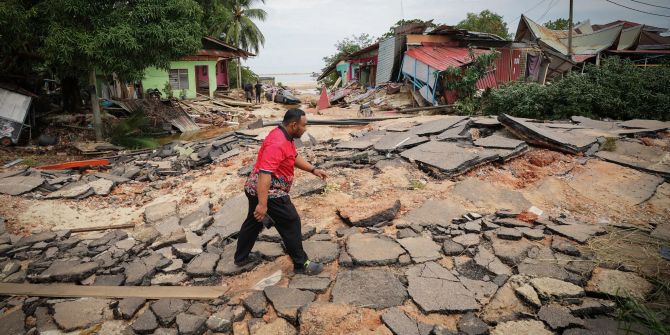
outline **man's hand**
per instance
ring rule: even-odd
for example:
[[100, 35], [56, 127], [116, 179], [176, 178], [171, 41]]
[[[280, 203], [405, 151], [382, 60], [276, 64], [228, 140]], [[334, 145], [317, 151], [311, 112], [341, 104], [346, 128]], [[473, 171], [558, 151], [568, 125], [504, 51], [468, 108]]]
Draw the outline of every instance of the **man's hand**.
[[256, 207], [253, 215], [256, 220], [256, 221], [261, 222], [265, 216], [267, 212], [267, 206], [263, 204], [259, 203]]
[[325, 171], [324, 171], [320, 169], [315, 169], [312, 173], [316, 176], [324, 180], [328, 177]]

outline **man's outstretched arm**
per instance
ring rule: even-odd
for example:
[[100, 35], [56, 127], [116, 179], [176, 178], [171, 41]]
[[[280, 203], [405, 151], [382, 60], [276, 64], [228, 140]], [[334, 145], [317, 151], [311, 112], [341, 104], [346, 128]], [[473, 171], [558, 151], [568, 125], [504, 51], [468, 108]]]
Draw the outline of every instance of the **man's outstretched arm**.
[[295, 162], [294, 166], [304, 171], [310, 172], [320, 178], [326, 180], [327, 176], [326, 172], [320, 169], [318, 169], [308, 162], [301, 156], [297, 156]]

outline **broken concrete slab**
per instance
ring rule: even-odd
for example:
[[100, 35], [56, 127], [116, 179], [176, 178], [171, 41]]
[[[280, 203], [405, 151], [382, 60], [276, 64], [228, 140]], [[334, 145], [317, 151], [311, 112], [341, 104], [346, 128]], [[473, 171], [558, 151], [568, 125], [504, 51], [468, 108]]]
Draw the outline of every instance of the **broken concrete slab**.
[[270, 301], [277, 312], [279, 316], [283, 317], [293, 322], [297, 321], [298, 314], [298, 310], [302, 307], [308, 304], [314, 300], [316, 296], [313, 292], [300, 290], [293, 288], [289, 288], [274, 286], [269, 286], [263, 290], [266, 296]]
[[252, 293], [242, 301], [243, 306], [253, 315], [253, 317], [259, 318], [263, 316], [267, 311], [267, 304], [268, 302], [265, 295], [264, 291], [257, 291]]
[[405, 288], [398, 278], [391, 273], [385, 270], [371, 269], [358, 269], [354, 270], [339, 270], [332, 293], [334, 303], [349, 304], [354, 306], [381, 309], [402, 305], [407, 297], [407, 292]]
[[446, 226], [450, 225], [453, 219], [461, 217], [466, 211], [460, 204], [451, 201], [430, 199], [425, 202], [422, 206], [416, 209], [409, 211], [402, 219], [408, 223], [426, 226], [435, 225]]
[[556, 279], [547, 277], [540, 278], [534, 278], [530, 280], [530, 284], [535, 288], [539, 296], [545, 299], [559, 298], [558, 299], [579, 297], [584, 295], [584, 289], [581, 287], [571, 283]]
[[440, 259], [442, 257], [440, 253], [441, 246], [436, 243], [429, 237], [418, 236], [416, 237], [410, 237], [398, 240], [401, 246], [407, 251], [414, 262], [419, 263]]
[[335, 211], [339, 217], [348, 224], [353, 226], [366, 227], [374, 226], [381, 223], [392, 221], [400, 210], [401, 204], [399, 200], [387, 200], [379, 203], [379, 205], [372, 208], [367, 204], [362, 204], [354, 205], [349, 204], [345, 207], [339, 208]]
[[313, 241], [309, 240], [303, 242], [303, 247], [305, 252], [308, 256], [310, 260], [317, 262], [323, 263], [327, 263], [331, 262], [335, 260], [339, 257], [339, 247], [336, 243], [328, 241]]
[[253, 262], [240, 267], [234, 264], [234, 256], [236, 249], [236, 244], [229, 244], [224, 247], [224, 251], [221, 255], [220, 259], [216, 267], [216, 273], [226, 276], [230, 276], [238, 274], [248, 270], [254, 267], [257, 264]]
[[187, 274], [193, 277], [209, 277], [213, 275], [215, 268], [220, 256], [217, 254], [205, 252], [198, 255], [191, 260], [187, 265], [185, 269]]
[[245, 195], [241, 193], [227, 200], [219, 211], [214, 216], [214, 221], [210, 227], [206, 231], [202, 236], [213, 237], [216, 233], [223, 239], [225, 239], [236, 235], [247, 216], [248, 210], [248, 200]]
[[10, 334], [18, 334], [16, 335], [26, 334], [25, 327], [25, 322], [26, 316], [24, 312], [19, 308], [12, 311], [7, 312], [3, 313], [0, 317], [0, 333], [9, 335]]
[[488, 163], [496, 160], [500, 157], [497, 152], [477, 147], [462, 145], [450, 142], [431, 141], [402, 152], [401, 156], [411, 161], [419, 162], [421, 166], [425, 167], [439, 175], [444, 175], [448, 177], [453, 177], [464, 173], [480, 165]]
[[45, 179], [37, 176], [13, 176], [9, 177], [0, 179], [0, 193], [16, 196], [29, 192], [41, 186], [45, 183]]
[[568, 130], [564, 131], [545, 127], [542, 124], [530, 119], [518, 118], [513, 117], [506, 114], [501, 114], [498, 119], [510, 132], [529, 143], [546, 147], [571, 154], [583, 153], [590, 149], [597, 141], [597, 137], [584, 132], [579, 132], [579, 130]]
[[[271, 227], [271, 228], [263, 230], [259, 235], [258, 240], [262, 241], [273, 242], [282, 242], [282, 239], [279, 233], [275, 227]], [[301, 227], [302, 239], [303, 241], [308, 239], [316, 233], [316, 227], [309, 225], [302, 225]]]
[[487, 303], [490, 299], [496, 292], [499, 286], [495, 282], [472, 279], [465, 277], [458, 278], [466, 288], [473, 293], [478, 302], [479, 302], [483, 305]]
[[457, 256], [463, 253], [465, 249], [463, 245], [457, 243], [450, 239], [448, 239], [443, 242], [442, 250], [443, 252], [446, 256]]
[[496, 238], [493, 238], [491, 242], [494, 254], [504, 263], [510, 266], [516, 266], [527, 258], [528, 252], [534, 245], [526, 240], [520, 240], [516, 241], [504, 240]]
[[134, 317], [134, 316], [139, 310], [146, 302], [146, 299], [142, 298], [134, 297], [128, 297], [130, 298], [125, 298], [119, 301], [117, 308], [115, 313], [124, 320], [128, 320]]
[[638, 299], [645, 299], [653, 290], [653, 285], [643, 278], [631, 272], [626, 272], [602, 268], [596, 268], [593, 273], [585, 288], [587, 292], [597, 294], [622, 298], [631, 297]]
[[393, 239], [383, 235], [369, 234], [353, 234], [348, 237], [346, 244], [347, 251], [357, 265], [372, 266], [376, 266], [392, 264], [396, 262], [401, 254], [405, 253], [405, 250]]
[[594, 236], [605, 234], [606, 230], [602, 227], [596, 224], [584, 224], [579, 223], [575, 224], [567, 225], [547, 224], [546, 227], [547, 229], [557, 234], [568, 238], [583, 244], [587, 242], [591, 238]]
[[391, 152], [415, 146], [429, 141], [429, 138], [416, 135], [409, 132], [393, 132], [389, 133], [377, 141], [374, 145], [374, 149], [381, 152]]
[[478, 310], [480, 306], [475, 297], [474, 293], [471, 292], [450, 273], [451, 276], [445, 276], [446, 270], [439, 270], [439, 266], [431, 265], [431, 267], [427, 266], [420, 272], [412, 270], [407, 272], [408, 289], [408, 293], [417, 305], [426, 313], [439, 312], [461, 312]]
[[201, 246], [190, 243], [178, 243], [171, 246], [171, 247], [174, 252], [174, 255], [183, 260], [189, 261], [190, 260], [203, 252], [203, 248]]
[[99, 269], [99, 264], [95, 262], [82, 262], [79, 260], [71, 259], [73, 260], [56, 260], [44, 271], [37, 276], [32, 278], [37, 282], [48, 282], [53, 281], [70, 282], [82, 280], [94, 274]]
[[458, 329], [468, 335], [483, 335], [488, 334], [489, 328], [487, 324], [480, 319], [473, 313], [469, 312], [464, 315], [458, 322]]
[[335, 149], [365, 150], [370, 148], [378, 141], [384, 137], [384, 133], [371, 133], [349, 141], [340, 142], [340, 143], [336, 145]]
[[90, 186], [96, 196], [97, 195], [105, 196], [108, 195], [111, 191], [112, 187], [114, 186], [114, 182], [110, 180], [101, 178], [87, 184]]
[[319, 178], [313, 177], [304, 177], [296, 180], [292, 186], [290, 192], [290, 196], [293, 198], [297, 198], [299, 197], [322, 193], [325, 189], [326, 185], [325, 181]]
[[171, 201], [169, 202], [165, 202], [153, 204], [145, 208], [144, 214], [145, 222], [151, 224], [155, 224], [169, 217], [177, 215], [177, 201]]
[[145, 309], [130, 326], [137, 334], [153, 334], [156, 329], [157, 329], [159, 325], [155, 314], [149, 309]]
[[480, 246], [474, 258], [475, 263], [480, 266], [486, 269], [490, 272], [495, 275], [500, 275], [511, 276], [513, 273], [511, 269], [506, 265], [501, 262], [491, 251], [486, 248]]
[[303, 290], [307, 290], [319, 293], [323, 293], [330, 285], [331, 281], [328, 276], [315, 276], [299, 275], [295, 275], [289, 283], [289, 288], [294, 288]]
[[254, 245], [252, 252], [256, 252], [260, 254], [264, 259], [272, 260], [276, 258], [285, 254], [281, 244], [273, 242], [257, 241]]
[[666, 178], [670, 178], [670, 153], [666, 152], [663, 148], [654, 146], [648, 146], [636, 142], [619, 140], [615, 142], [615, 149], [612, 151], [599, 151], [596, 156], [606, 161], [632, 168], [645, 172], [660, 175]]
[[387, 310], [381, 315], [381, 320], [394, 334], [413, 335], [427, 335], [431, 334], [433, 326], [416, 320], [409, 316], [399, 308], [395, 307]]
[[524, 284], [514, 288], [516, 294], [526, 302], [537, 308], [541, 307], [541, 301], [536, 291], [530, 284]]
[[277, 334], [292, 335], [297, 335], [296, 329], [288, 322], [282, 318], [277, 318], [270, 322], [266, 322], [260, 319], [253, 319], [248, 322], [249, 326], [249, 330], [250, 334], [259, 335], [273, 335]]
[[213, 223], [213, 216], [210, 215], [210, 211], [211, 205], [209, 201], [206, 201], [195, 210], [188, 215], [180, 219], [179, 223], [185, 230], [201, 234], [207, 227]]
[[498, 324], [490, 333], [492, 335], [552, 335], [553, 333], [545, 328], [543, 322], [535, 320], [521, 320], [517, 321], [509, 321]]
[[466, 248], [469, 247], [478, 245], [480, 242], [480, 235], [478, 234], [463, 234], [452, 238], [452, 241], [457, 243], [461, 245]]
[[103, 299], [84, 298], [76, 300], [60, 302], [53, 305], [54, 314], [53, 315], [54, 320], [60, 329], [66, 332], [70, 332], [79, 329], [87, 328], [103, 320], [103, 310], [108, 308], [110, 301]]
[[562, 329], [573, 326], [583, 326], [584, 322], [580, 319], [573, 316], [568, 308], [557, 304], [549, 304], [541, 307], [538, 313], [538, 318], [546, 323], [550, 328], [555, 330]]
[[494, 149], [522, 150], [526, 150], [528, 148], [527, 144], [523, 141], [518, 140], [497, 135], [491, 135], [491, 136], [479, 138], [473, 142], [475, 146]]
[[440, 118], [436, 120], [426, 122], [420, 125], [414, 127], [409, 130], [412, 133], [418, 135], [423, 136], [441, 133], [446, 130], [455, 126], [465, 120], [470, 118], [467, 116], [446, 116]]
[[67, 199], [84, 197], [93, 193], [92, 186], [88, 183], [81, 182], [79, 183], [75, 183], [69, 184], [58, 190], [50, 193], [45, 196], [45, 199], [52, 199], [63, 198]]
[[177, 315], [175, 323], [176, 323], [179, 333], [183, 335], [200, 335], [204, 333], [207, 327], [206, 326], [207, 316], [189, 314], [187, 313], [181, 313]]
[[171, 324], [175, 319], [177, 315], [185, 311], [190, 305], [184, 300], [178, 299], [159, 299], [150, 306], [158, 321], [162, 326], [167, 326]]
[[521, 239], [523, 235], [520, 231], [515, 228], [512, 228], [502, 227], [495, 230], [496, 237], [507, 240], [517, 240], [517, 241]]
[[150, 282], [152, 286], [177, 286], [188, 280], [190, 278], [183, 272], [177, 272], [179, 273], [158, 274], [152, 278]]
[[520, 276], [512, 276], [505, 284], [501, 286], [487, 305], [485, 305], [479, 317], [486, 322], [492, 324], [516, 319], [522, 315], [532, 314], [534, 311], [525, 303], [516, 296], [514, 288], [515, 287], [512, 283], [520, 279]]

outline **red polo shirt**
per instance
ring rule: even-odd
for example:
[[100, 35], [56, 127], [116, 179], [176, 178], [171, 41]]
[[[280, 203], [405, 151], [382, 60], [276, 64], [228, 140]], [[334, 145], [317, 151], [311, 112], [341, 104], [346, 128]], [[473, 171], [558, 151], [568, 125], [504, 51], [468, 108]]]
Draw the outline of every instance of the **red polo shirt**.
[[294, 176], [294, 168], [297, 152], [294, 141], [284, 128], [280, 126], [270, 132], [263, 141], [257, 157], [256, 163], [245, 184], [245, 191], [252, 195], [256, 195], [258, 176], [261, 173], [271, 174], [271, 184], [268, 197], [273, 198], [287, 196], [290, 191]]

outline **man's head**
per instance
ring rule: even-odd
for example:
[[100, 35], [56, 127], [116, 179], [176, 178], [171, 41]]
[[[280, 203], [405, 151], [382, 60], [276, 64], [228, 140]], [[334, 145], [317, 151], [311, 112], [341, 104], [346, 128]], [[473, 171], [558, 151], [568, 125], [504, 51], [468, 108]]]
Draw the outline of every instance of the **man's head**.
[[286, 130], [291, 137], [295, 138], [299, 138], [303, 135], [306, 130], [307, 121], [305, 112], [300, 109], [294, 108], [288, 110], [285, 114], [283, 120], [282, 125]]

